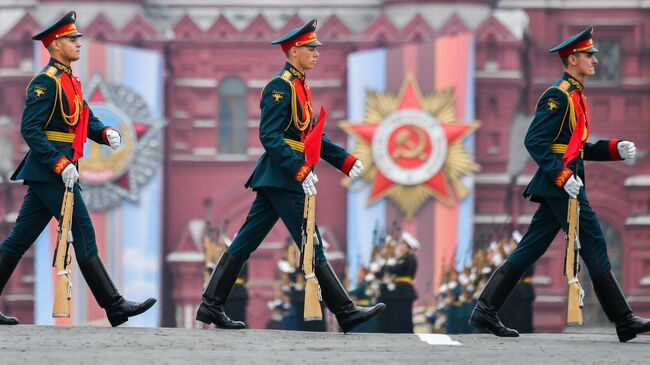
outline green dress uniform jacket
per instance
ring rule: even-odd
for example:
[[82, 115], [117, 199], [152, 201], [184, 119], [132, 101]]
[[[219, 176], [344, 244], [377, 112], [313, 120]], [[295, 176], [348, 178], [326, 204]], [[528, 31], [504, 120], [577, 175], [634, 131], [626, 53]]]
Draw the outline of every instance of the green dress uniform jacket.
[[[282, 71], [276, 73], [269, 83], [263, 89], [260, 103], [261, 117], [259, 136], [265, 151], [258, 161], [252, 174], [246, 183], [246, 187], [256, 189], [262, 187], [272, 187], [284, 189], [303, 194], [301, 183], [311, 170], [310, 166], [306, 165], [302, 142], [312, 123], [313, 109], [311, 102], [309, 87], [306, 85], [304, 75], [287, 62]], [[356, 159], [339, 146], [331, 142], [326, 134], [322, 134], [321, 157], [326, 161], [347, 175]]]
[[[562, 161], [562, 157], [566, 149], [574, 129], [575, 121], [571, 116], [579, 106], [573, 102], [574, 94], [582, 92], [582, 84], [565, 72], [563, 77], [546, 90], [537, 103], [535, 116], [526, 135], [524, 143], [530, 155], [539, 167], [523, 194], [525, 198], [530, 196], [533, 201], [539, 202], [541, 197], [568, 198], [563, 188], [565, 181], [577, 170], [578, 175], [585, 183], [583, 160], [605, 161], [612, 160], [620, 160], [616, 147], [618, 140], [601, 140], [594, 143], [586, 142], [583, 147], [582, 157], [565, 166]], [[584, 199], [584, 190], [581, 190], [582, 199]]]
[[[31, 81], [27, 88], [26, 94], [27, 98], [21, 124], [21, 134], [29, 147], [29, 151], [12, 176], [11, 180], [19, 180], [45, 182], [63, 184], [60, 174], [63, 170], [72, 160], [73, 152], [71, 143], [74, 136], [74, 127], [70, 126], [65, 122], [63, 112], [67, 115], [71, 114], [68, 100], [74, 98], [67, 95], [62, 85], [62, 78], [75, 78], [78, 83], [78, 76], [73, 75], [70, 68], [52, 58], [46, 67]], [[106, 137], [106, 131], [112, 128], [105, 126], [90, 110], [88, 122], [88, 138], [98, 143], [108, 145]], [[83, 107], [88, 106], [84, 100]]]

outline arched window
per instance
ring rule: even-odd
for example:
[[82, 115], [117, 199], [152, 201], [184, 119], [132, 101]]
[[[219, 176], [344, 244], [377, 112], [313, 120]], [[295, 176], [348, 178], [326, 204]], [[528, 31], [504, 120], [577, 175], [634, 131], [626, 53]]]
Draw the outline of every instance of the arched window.
[[241, 79], [234, 77], [228, 77], [220, 84], [218, 92], [219, 100], [218, 141], [218, 151], [222, 154], [245, 154], [247, 146], [247, 87]]

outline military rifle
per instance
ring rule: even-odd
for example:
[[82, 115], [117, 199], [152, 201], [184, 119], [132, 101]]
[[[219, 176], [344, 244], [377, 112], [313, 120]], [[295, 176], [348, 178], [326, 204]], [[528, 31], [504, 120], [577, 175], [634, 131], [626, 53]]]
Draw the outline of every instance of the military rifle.
[[74, 195], [73, 188], [66, 187], [63, 198], [61, 213], [61, 217], [57, 231], [57, 244], [54, 252], [53, 267], [55, 267], [57, 275], [52, 317], [57, 318], [70, 318], [70, 300], [72, 296], [72, 285], [69, 266], [70, 262], [69, 249], [73, 239], [71, 228], [74, 199]]
[[579, 271], [579, 252], [580, 248], [579, 235], [579, 203], [577, 198], [569, 198], [568, 205], [568, 230], [566, 236], [567, 244], [565, 262], [565, 273], [569, 287], [568, 299], [567, 322], [568, 325], [583, 325], [583, 316], [582, 309], [583, 305], [584, 292], [578, 280], [577, 275]]
[[[307, 195], [305, 198], [305, 205], [303, 215], [302, 246], [302, 264], [306, 282], [305, 288], [304, 317], [304, 321], [318, 320], [322, 320], [322, 312], [320, 304], [320, 290], [314, 270], [315, 205], [316, 200], [314, 195]], [[321, 106], [318, 119], [313, 128], [304, 140], [304, 152], [306, 163], [311, 166], [313, 171], [320, 159], [321, 145], [324, 125], [326, 118], [326, 110]]]
[[315, 221], [315, 196], [306, 196], [305, 207], [306, 215], [305, 220], [305, 226], [304, 233], [302, 238], [303, 242], [303, 259], [302, 263], [306, 281], [305, 290], [304, 321], [318, 320], [322, 320], [322, 313], [320, 305], [320, 295], [317, 280], [314, 271], [314, 253]]

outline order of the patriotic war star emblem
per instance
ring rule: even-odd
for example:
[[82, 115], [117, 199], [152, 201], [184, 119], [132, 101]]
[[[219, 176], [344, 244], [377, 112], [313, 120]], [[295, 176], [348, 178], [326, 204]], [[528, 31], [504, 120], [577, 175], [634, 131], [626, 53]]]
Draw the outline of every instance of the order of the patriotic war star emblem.
[[[456, 118], [454, 93], [451, 89], [422, 96], [414, 76], [406, 76], [398, 96], [387, 92], [371, 91], [367, 93], [364, 123], [341, 122], [340, 126], [357, 141], [354, 154], [367, 166], [362, 177], [372, 185], [369, 197], [368, 204], [372, 204], [386, 197], [395, 202], [407, 217], [413, 217], [429, 199], [434, 198], [448, 205], [453, 205], [468, 194], [468, 189], [460, 179], [467, 174], [479, 171], [479, 166], [468, 152], [463, 143], [464, 138], [472, 133], [479, 127], [479, 123], [461, 121]], [[343, 184], [351, 187], [347, 178]]]
[[85, 95], [89, 95], [88, 102], [95, 116], [105, 124], [119, 130], [122, 138], [122, 146], [114, 151], [107, 146], [90, 143], [85, 144], [84, 158], [80, 160], [80, 181], [83, 185], [83, 194], [88, 208], [96, 210], [110, 210], [125, 199], [132, 202], [138, 201], [140, 189], [159, 171], [162, 152], [161, 131], [165, 124], [164, 120], [158, 119], [152, 116], [151, 110], [145, 101], [137, 92], [120, 84], [106, 84], [99, 76], [95, 76], [91, 81]]

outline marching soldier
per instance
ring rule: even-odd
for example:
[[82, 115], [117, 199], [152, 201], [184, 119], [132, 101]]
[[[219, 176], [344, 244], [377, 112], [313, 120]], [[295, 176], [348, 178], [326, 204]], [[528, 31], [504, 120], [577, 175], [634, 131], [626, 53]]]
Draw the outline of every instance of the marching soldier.
[[540, 204], [532, 219], [529, 229], [517, 247], [491, 277], [479, 298], [469, 322], [472, 326], [480, 328], [502, 337], [518, 337], [518, 332], [503, 325], [497, 315], [507, 297], [528, 268], [545, 252], [560, 229], [567, 230], [567, 209], [569, 197], [578, 198], [580, 207], [579, 230], [581, 246], [580, 254], [589, 272], [595, 292], [608, 318], [615, 324], [619, 341], [625, 342], [650, 329], [650, 321], [634, 315], [612, 272], [604, 236], [594, 211], [591, 207], [584, 188], [584, 160], [610, 161], [635, 158], [636, 151], [634, 143], [615, 139], [598, 141], [594, 143], [587, 142], [591, 122], [586, 97], [583, 90], [586, 77], [595, 75], [595, 67], [598, 63], [592, 39], [592, 26], [569, 38], [550, 50], [559, 54], [565, 71], [561, 78], [545, 91], [537, 103], [535, 116], [526, 134], [525, 145], [529, 153], [538, 165], [538, 169], [523, 195]]
[[[241, 329], [246, 327], [244, 322], [231, 320], [226, 314], [223, 307], [242, 267], [250, 255], [259, 245], [277, 221], [281, 219], [295, 242], [301, 242], [301, 223], [303, 215], [305, 195], [316, 195], [317, 176], [305, 161], [303, 140], [313, 126], [313, 107], [310, 90], [305, 80], [305, 72], [315, 67], [319, 54], [316, 47], [321, 45], [316, 36], [316, 20], [311, 20], [301, 27], [292, 30], [271, 44], [280, 44], [287, 61], [282, 70], [274, 76], [262, 91], [259, 137], [265, 150], [245, 186], [252, 188], [256, 196], [247, 218], [234, 241], [219, 262], [202, 297], [202, 301], [197, 313], [197, 320], [215, 324], [218, 328]], [[343, 332], [347, 332], [382, 311], [385, 306], [380, 304], [368, 308], [355, 305], [350, 299], [324, 255], [322, 244], [315, 245], [315, 274], [321, 287], [323, 299], [330, 310], [334, 313]], [[352, 178], [358, 177], [363, 169], [361, 161], [330, 141], [327, 136], [323, 134], [321, 154], [322, 158]], [[318, 242], [322, 242], [320, 235], [316, 227]]]
[[[140, 303], [124, 300], [111, 280], [98, 255], [94, 229], [78, 185], [78, 160], [82, 155], [86, 138], [115, 149], [120, 148], [121, 136], [117, 131], [105, 125], [94, 116], [83, 97], [80, 79], [72, 73], [71, 63], [80, 58], [80, 33], [75, 26], [76, 12], [70, 12], [35, 36], [33, 40], [40, 40], [50, 53], [51, 59], [42, 71], [31, 80], [26, 91], [26, 101], [21, 124], [21, 133], [30, 150], [12, 176], [11, 180], [23, 180], [28, 189], [15, 224], [7, 238], [0, 246], [0, 288], [1, 292], [22, 256], [48, 224], [53, 216], [59, 219], [65, 187], [74, 189], [74, 207], [72, 223], [73, 244], [76, 258], [82, 273], [97, 302], [106, 312], [111, 326], [117, 326], [127, 321], [129, 317], [141, 314], [153, 306], [156, 300], [152, 298]], [[0, 314], [0, 324], [19, 324], [15, 318]]]

